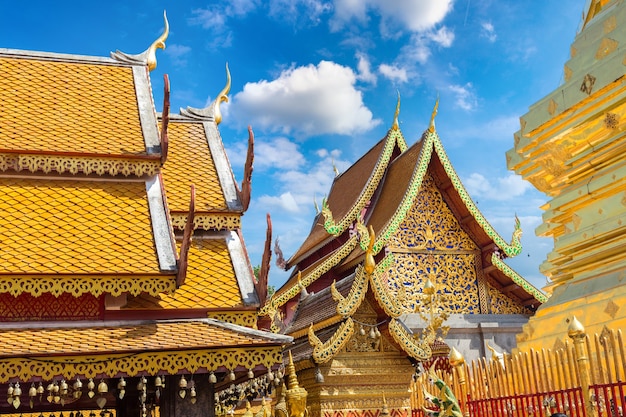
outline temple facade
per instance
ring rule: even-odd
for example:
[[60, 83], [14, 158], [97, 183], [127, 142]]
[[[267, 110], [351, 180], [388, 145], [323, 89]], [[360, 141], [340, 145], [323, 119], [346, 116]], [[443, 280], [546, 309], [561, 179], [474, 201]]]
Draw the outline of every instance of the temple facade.
[[[228, 397], [264, 395], [274, 381], [272, 371], [282, 364], [282, 348], [291, 341], [290, 337], [257, 330], [257, 312], [265, 293], [255, 278], [242, 240], [240, 220], [250, 199], [251, 151], [241, 187], [236, 184], [217, 128], [220, 121], [219, 105], [228, 95], [231, 80], [208, 109], [187, 108], [178, 115], [169, 115], [169, 82], [165, 76], [163, 112], [155, 111], [150, 84], [150, 72], [156, 65], [156, 49], [163, 48], [169, 31], [166, 18], [164, 33], [142, 54], [132, 55], [117, 51], [106, 58], [0, 49], [0, 208], [0, 414], [36, 415], [73, 412], [77, 416], [96, 412], [121, 416], [152, 415], [157, 409], [161, 416], [207, 416], [227, 407]], [[233, 385], [233, 393], [221, 394]]]
[[[267, 302], [260, 312], [270, 318], [266, 325], [276, 331], [294, 337], [295, 345], [290, 349], [301, 383], [308, 390], [312, 416], [340, 417], [376, 415], [382, 409], [396, 417], [410, 414], [410, 388], [412, 379], [426, 368], [449, 368], [448, 354], [452, 348], [477, 356], [484, 356], [488, 348], [509, 349], [514, 345], [514, 335], [545, 299], [544, 295], [507, 266], [504, 259], [521, 252], [521, 229], [518, 221], [511, 242], [505, 241], [489, 224], [474, 204], [452, 167], [435, 128], [436, 106], [428, 129], [415, 144], [408, 146], [398, 126], [399, 101], [394, 122], [387, 134], [346, 171], [337, 175], [307, 238], [285, 266], [293, 269], [291, 277]], [[480, 329], [480, 323], [487, 323], [490, 329]]]
[[606, 326], [615, 329], [626, 326], [626, 310], [622, 307], [626, 299], [626, 290], [623, 284], [626, 273], [626, 259], [623, 254], [626, 234], [626, 194], [624, 146], [626, 95], [623, 44], [626, 40], [626, 9], [620, 1], [593, 0], [583, 20], [583, 24], [570, 49], [570, 58], [564, 65], [564, 83], [532, 106], [520, 119], [520, 129], [515, 135], [514, 147], [507, 152], [508, 167], [521, 175], [551, 199], [544, 205], [543, 224], [536, 229], [537, 235], [553, 237], [554, 247], [539, 268], [551, 282], [546, 289], [551, 296], [524, 328], [518, 339], [519, 349], [525, 349], [557, 346], [564, 337], [571, 318], [575, 316], [590, 333], [601, 333]]

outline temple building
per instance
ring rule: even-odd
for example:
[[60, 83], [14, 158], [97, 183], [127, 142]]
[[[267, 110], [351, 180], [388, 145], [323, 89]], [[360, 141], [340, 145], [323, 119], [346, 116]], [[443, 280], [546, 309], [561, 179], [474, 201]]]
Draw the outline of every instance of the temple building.
[[293, 271], [289, 280], [272, 296], [261, 310], [269, 319], [265, 325], [294, 338], [294, 346], [290, 349], [299, 379], [308, 392], [312, 416], [340, 417], [377, 415], [381, 409], [396, 417], [410, 414], [409, 388], [413, 376], [428, 367], [449, 368], [448, 354], [453, 347], [468, 357], [484, 356], [488, 348], [512, 349], [517, 332], [545, 299], [544, 295], [506, 265], [504, 260], [521, 252], [521, 228], [518, 221], [511, 242], [507, 242], [493, 229], [474, 204], [451, 165], [435, 127], [436, 105], [429, 126], [418, 142], [408, 146], [398, 125], [399, 99], [394, 121], [386, 135], [343, 173], [338, 174], [314, 221], [309, 235], [291, 258], [282, 263]]
[[537, 235], [553, 237], [554, 247], [540, 267], [550, 282], [546, 289], [551, 296], [524, 328], [517, 341], [520, 349], [558, 346], [565, 335], [572, 316], [576, 317], [590, 334], [601, 333], [606, 326], [615, 329], [626, 327], [626, 288], [623, 284], [626, 276], [626, 258], [624, 254], [626, 234], [626, 168], [624, 133], [626, 120], [626, 86], [624, 48], [626, 40], [626, 9], [620, 1], [592, 0], [583, 20], [583, 24], [570, 49], [570, 58], [564, 65], [564, 83], [532, 106], [520, 119], [520, 130], [514, 135], [514, 147], [507, 152], [508, 167], [521, 175], [550, 199], [543, 207], [543, 224], [536, 229]]
[[103, 410], [118, 416], [152, 415], [156, 408], [163, 417], [213, 415], [223, 390], [253, 380], [256, 391], [241, 395], [264, 395], [273, 370], [282, 364], [282, 347], [291, 343], [291, 337], [257, 330], [257, 312], [266, 291], [255, 278], [242, 239], [240, 220], [250, 199], [251, 150], [241, 188], [236, 183], [218, 131], [219, 105], [228, 95], [231, 80], [208, 109], [183, 109], [179, 115], [169, 115], [169, 84], [166, 76], [162, 114], [155, 111], [149, 73], [156, 65], [156, 49], [163, 48], [169, 31], [166, 18], [164, 33], [143, 53], [134, 56], [117, 51], [108, 58], [0, 49], [0, 321], [0, 414], [40, 415], [64, 412], [79, 416]]

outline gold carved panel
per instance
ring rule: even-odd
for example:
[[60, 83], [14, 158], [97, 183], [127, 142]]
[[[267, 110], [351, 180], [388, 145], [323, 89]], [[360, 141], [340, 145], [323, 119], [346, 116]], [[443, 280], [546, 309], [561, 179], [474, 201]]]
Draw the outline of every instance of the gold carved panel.
[[417, 310], [422, 289], [426, 280], [430, 280], [441, 294], [446, 294], [441, 305], [442, 309], [449, 314], [460, 313], [479, 313], [480, 309], [476, 263], [477, 246], [460, 226], [456, 218], [443, 199], [431, 176], [427, 174], [413, 206], [396, 233], [389, 241], [389, 248], [394, 254], [395, 261], [388, 273], [388, 287], [396, 301], [407, 312]]

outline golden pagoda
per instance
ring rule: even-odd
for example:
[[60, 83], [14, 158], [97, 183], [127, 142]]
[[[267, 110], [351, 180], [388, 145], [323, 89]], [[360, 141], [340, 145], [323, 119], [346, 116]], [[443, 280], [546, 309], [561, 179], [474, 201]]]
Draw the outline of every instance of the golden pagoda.
[[626, 213], [624, 135], [626, 110], [625, 63], [622, 45], [626, 40], [626, 9], [620, 1], [592, 0], [583, 21], [583, 25], [570, 48], [570, 58], [564, 65], [564, 83], [536, 103], [520, 119], [520, 129], [515, 135], [514, 147], [507, 152], [508, 167], [521, 175], [551, 199], [543, 206], [543, 223], [535, 232], [541, 236], [552, 236], [555, 246], [539, 268], [550, 281], [546, 289], [552, 295], [523, 329], [517, 340], [520, 349], [551, 347], [565, 338], [570, 318], [576, 316], [590, 334], [601, 333], [604, 327], [623, 328], [626, 324], [626, 288], [623, 284], [626, 273], [626, 259], [624, 252], [626, 237]]
[[282, 349], [292, 338], [256, 330], [257, 311], [266, 291], [255, 278], [242, 241], [240, 220], [249, 202], [251, 151], [242, 188], [237, 186], [218, 131], [220, 102], [226, 98], [231, 80], [208, 109], [185, 109], [178, 115], [169, 115], [169, 82], [165, 76], [163, 113], [155, 112], [150, 84], [150, 72], [156, 65], [155, 50], [164, 47], [169, 30], [166, 18], [163, 34], [142, 54], [111, 53], [111, 58], [0, 49], [0, 274], [0, 414], [33, 415], [76, 412], [77, 417], [98, 410], [120, 416], [129, 415], [194, 416], [213, 415], [222, 389], [262, 376], [282, 362]]
[[[450, 368], [447, 358], [450, 348], [441, 339], [448, 329], [447, 319], [452, 316], [480, 322], [511, 316], [527, 319], [545, 299], [544, 295], [506, 265], [504, 259], [521, 252], [521, 229], [518, 222], [511, 243], [505, 241], [489, 224], [474, 204], [451, 165], [435, 127], [436, 106], [429, 126], [417, 142], [408, 147], [397, 121], [400, 103], [398, 99], [394, 121], [386, 135], [343, 173], [337, 175], [308, 236], [296, 252], [285, 264], [293, 270], [291, 277], [266, 303], [259, 313], [269, 316], [266, 326], [294, 338], [294, 345], [290, 350], [301, 384], [308, 393], [311, 416], [364, 417], [377, 414], [384, 406], [391, 416], [406, 416], [411, 413], [409, 389], [416, 370], [436, 363], [437, 367]], [[468, 347], [471, 340], [459, 338], [458, 331], [454, 343]], [[482, 337], [486, 335], [479, 330], [473, 333]], [[415, 326], [415, 317], [424, 319]]]

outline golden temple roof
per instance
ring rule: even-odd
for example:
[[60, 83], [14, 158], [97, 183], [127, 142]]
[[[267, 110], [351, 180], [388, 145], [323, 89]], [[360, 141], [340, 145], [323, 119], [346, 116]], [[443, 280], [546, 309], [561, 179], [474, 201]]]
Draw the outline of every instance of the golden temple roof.
[[200, 308], [204, 309], [221, 308], [230, 308], [244, 305], [241, 293], [227, 244], [224, 239], [211, 239], [193, 238], [189, 253], [189, 264], [185, 282], [173, 294], [162, 294], [156, 297], [150, 297], [143, 295], [129, 301], [125, 308], [133, 309], [142, 308], [177, 309], [186, 308]]
[[196, 195], [195, 212], [225, 211], [229, 209], [222, 189], [214, 160], [208, 145], [205, 130], [203, 123], [177, 122], [171, 119], [168, 129], [169, 143], [168, 158], [162, 170], [164, 181], [167, 191], [169, 209], [173, 212], [187, 212], [189, 205], [190, 185], [194, 183]]
[[154, 375], [163, 372], [171, 374], [215, 371], [219, 369], [233, 370], [237, 368], [249, 369], [259, 366], [270, 367], [281, 360], [281, 345], [292, 342], [292, 338], [260, 331], [208, 318], [206, 319], [117, 322], [113, 325], [89, 322], [65, 325], [27, 327], [23, 325], [0, 328], [0, 338], [4, 341], [0, 347], [0, 383], [16, 378], [23, 382], [34, 378], [52, 379], [61, 375], [66, 379], [77, 377], [100, 377], [134, 376], [138, 374]]
[[0, 178], [0, 193], [3, 197], [0, 201], [0, 239], [2, 246], [0, 253], [0, 274], [160, 274], [160, 270], [153, 237], [145, 182], [114, 182]]
[[27, 356], [73, 355], [77, 354], [124, 353], [135, 351], [168, 350], [176, 350], [233, 346], [251, 346], [268, 343], [268, 334], [254, 333], [253, 330], [234, 325], [227, 324], [211, 319], [197, 319], [192, 320], [141, 322], [113, 325], [72, 326], [51, 328], [0, 329], [0, 336], [3, 342], [0, 346], [0, 358]]
[[3, 104], [0, 113], [0, 152], [7, 151], [114, 155], [128, 157], [147, 156], [142, 129], [136, 89], [142, 88], [135, 83], [132, 67], [105, 65], [94, 62], [72, 62], [25, 56], [14, 57], [0, 55], [0, 100]]

